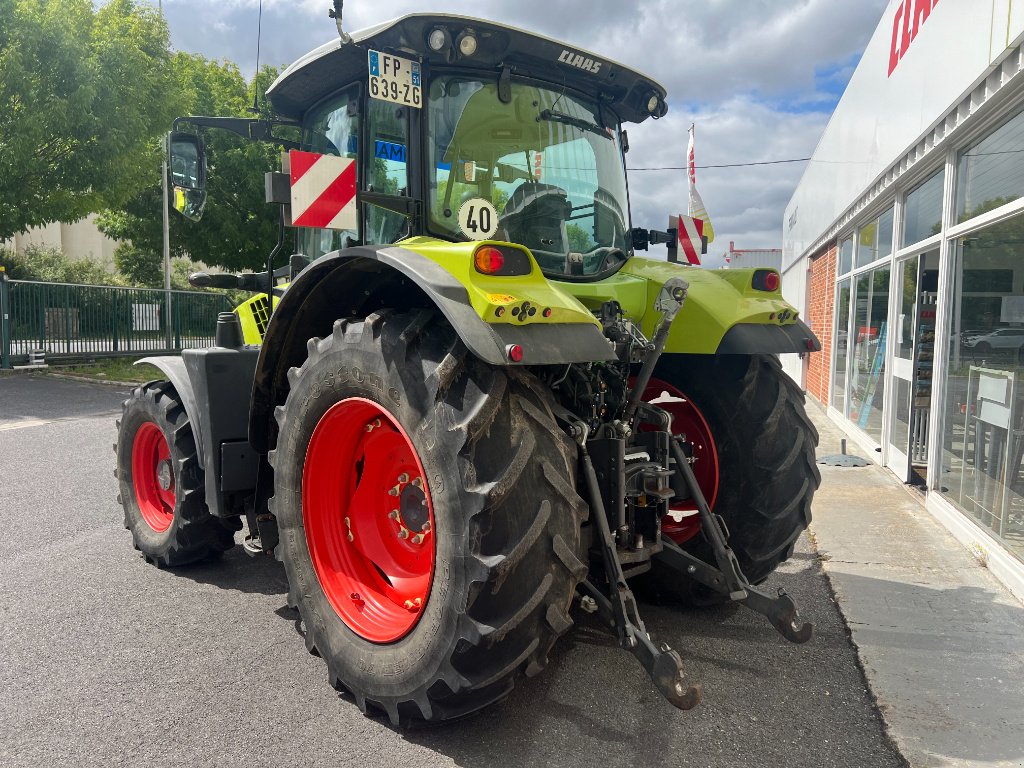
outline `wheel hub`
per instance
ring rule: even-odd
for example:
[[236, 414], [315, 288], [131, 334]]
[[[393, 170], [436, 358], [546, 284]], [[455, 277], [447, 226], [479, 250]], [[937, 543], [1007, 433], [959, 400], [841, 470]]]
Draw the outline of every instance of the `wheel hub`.
[[138, 427], [133, 440], [131, 457], [132, 477], [136, 500], [144, 522], [157, 533], [165, 532], [172, 524], [176, 501], [168, 442], [155, 422], [145, 422]]
[[[672, 415], [672, 432], [682, 437], [690, 446], [691, 466], [699, 486], [709, 505], [713, 509], [719, 485], [719, 461], [714, 439], [707, 421], [692, 400], [674, 386], [662, 380], [652, 379], [645, 390], [642, 400], [656, 405]], [[670, 513], [662, 517], [662, 533], [680, 545], [695, 536], [700, 530], [700, 520], [695, 503], [690, 498], [670, 503]]]
[[173, 482], [173, 476], [169, 459], [164, 459], [158, 462], [156, 472], [157, 479], [160, 488], [164, 491], [172, 490]]
[[349, 629], [370, 642], [387, 643], [399, 640], [414, 628], [428, 600], [435, 562], [434, 518], [431, 497], [416, 448], [395, 417], [377, 403], [363, 398], [350, 398], [334, 404], [319, 420], [310, 441], [303, 470], [302, 505], [306, 539], [316, 576], [329, 602]]

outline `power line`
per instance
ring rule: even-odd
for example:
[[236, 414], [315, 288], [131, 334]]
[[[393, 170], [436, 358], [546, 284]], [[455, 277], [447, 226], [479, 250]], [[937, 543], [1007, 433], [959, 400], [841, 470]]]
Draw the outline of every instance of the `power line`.
[[[789, 159], [766, 161], [727, 164], [705, 165], [697, 165], [693, 167], [696, 169], [704, 169], [725, 168], [755, 166], [803, 162], [810, 160], [812, 158], [799, 158], [795, 159]], [[651, 171], [674, 170], [687, 170], [687, 166], [666, 166], [662, 167], [651, 167], [629, 168], [628, 171]]]
[[[803, 162], [810, 162], [830, 164], [861, 164], [869, 161], [863, 161], [823, 160], [807, 157], [799, 158], [726, 164], [702, 165], [696, 165], [694, 169], [713, 169], [757, 166]], [[1024, 149], [983, 152], [965, 152], [960, 157], [978, 157], [998, 155], [1024, 153]], [[629, 168], [628, 171], [668, 171], [687, 170], [687, 166], [660, 166], [658, 167], [643, 167]]]

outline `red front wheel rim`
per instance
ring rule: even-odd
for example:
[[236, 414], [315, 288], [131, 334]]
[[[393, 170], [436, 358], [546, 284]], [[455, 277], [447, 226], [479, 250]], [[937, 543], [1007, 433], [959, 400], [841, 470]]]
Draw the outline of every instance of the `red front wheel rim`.
[[362, 638], [375, 643], [390, 643], [401, 639], [414, 628], [425, 610], [431, 586], [435, 559], [435, 525], [432, 503], [424, 469], [412, 441], [396, 419], [378, 404], [363, 398], [349, 398], [336, 403], [320, 418], [311, 437], [303, 469], [302, 510], [306, 539], [315, 573], [329, 602], [347, 627]]
[[161, 429], [154, 422], [144, 422], [135, 433], [132, 450], [132, 478], [137, 502], [144, 521], [157, 533], [165, 532], [173, 521], [176, 499], [173, 469], [171, 465], [168, 443]]
[[[652, 379], [644, 391], [643, 400], [657, 405], [672, 416], [672, 433], [685, 435], [687, 442], [691, 444], [695, 460], [691, 466], [698, 484], [710, 507], [714, 507], [719, 485], [719, 460], [714, 439], [707, 421], [696, 404], [676, 387], [662, 380]], [[690, 498], [670, 505], [672, 513], [662, 517], [662, 533], [680, 545], [694, 536], [700, 531], [700, 521], [696, 505]]]

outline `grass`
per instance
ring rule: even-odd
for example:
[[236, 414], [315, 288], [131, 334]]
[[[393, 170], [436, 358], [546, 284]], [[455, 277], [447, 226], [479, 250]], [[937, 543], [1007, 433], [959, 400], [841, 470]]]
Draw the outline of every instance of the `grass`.
[[155, 367], [147, 364], [135, 366], [132, 358], [109, 358], [86, 364], [67, 366], [50, 366], [50, 372], [66, 374], [101, 380], [139, 383], [166, 377]]

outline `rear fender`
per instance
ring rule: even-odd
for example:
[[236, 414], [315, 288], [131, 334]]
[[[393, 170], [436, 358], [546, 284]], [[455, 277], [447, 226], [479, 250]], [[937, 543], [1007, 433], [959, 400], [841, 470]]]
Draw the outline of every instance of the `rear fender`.
[[671, 277], [681, 277], [690, 284], [686, 301], [672, 326], [665, 352], [700, 354], [762, 354], [803, 353], [820, 350], [820, 343], [811, 330], [798, 316], [798, 311], [782, 298], [781, 291], [756, 290], [751, 283], [756, 269], [710, 270], [642, 258], [629, 259], [620, 274], [623, 280], [632, 281], [640, 280], [646, 283], [646, 301], [642, 309], [641, 328], [648, 337], [652, 336], [661, 316], [652, 309], [663, 283]]
[[441, 312], [473, 355], [492, 365], [510, 366], [509, 346], [520, 345], [524, 353], [519, 365], [559, 364], [612, 359], [615, 354], [596, 321], [582, 305], [544, 281], [529, 284], [561, 304], [569, 322], [557, 322], [557, 316], [542, 322], [486, 322], [474, 306], [466, 286], [435, 258], [398, 245], [354, 247], [326, 255], [303, 270], [278, 303], [267, 328], [256, 369], [249, 426], [250, 441], [257, 450], [267, 453], [277, 440], [272, 409], [285, 401], [288, 392], [287, 371], [302, 364], [307, 357], [307, 339], [328, 336], [338, 318], [361, 317], [385, 307], [402, 309], [435, 308]]

